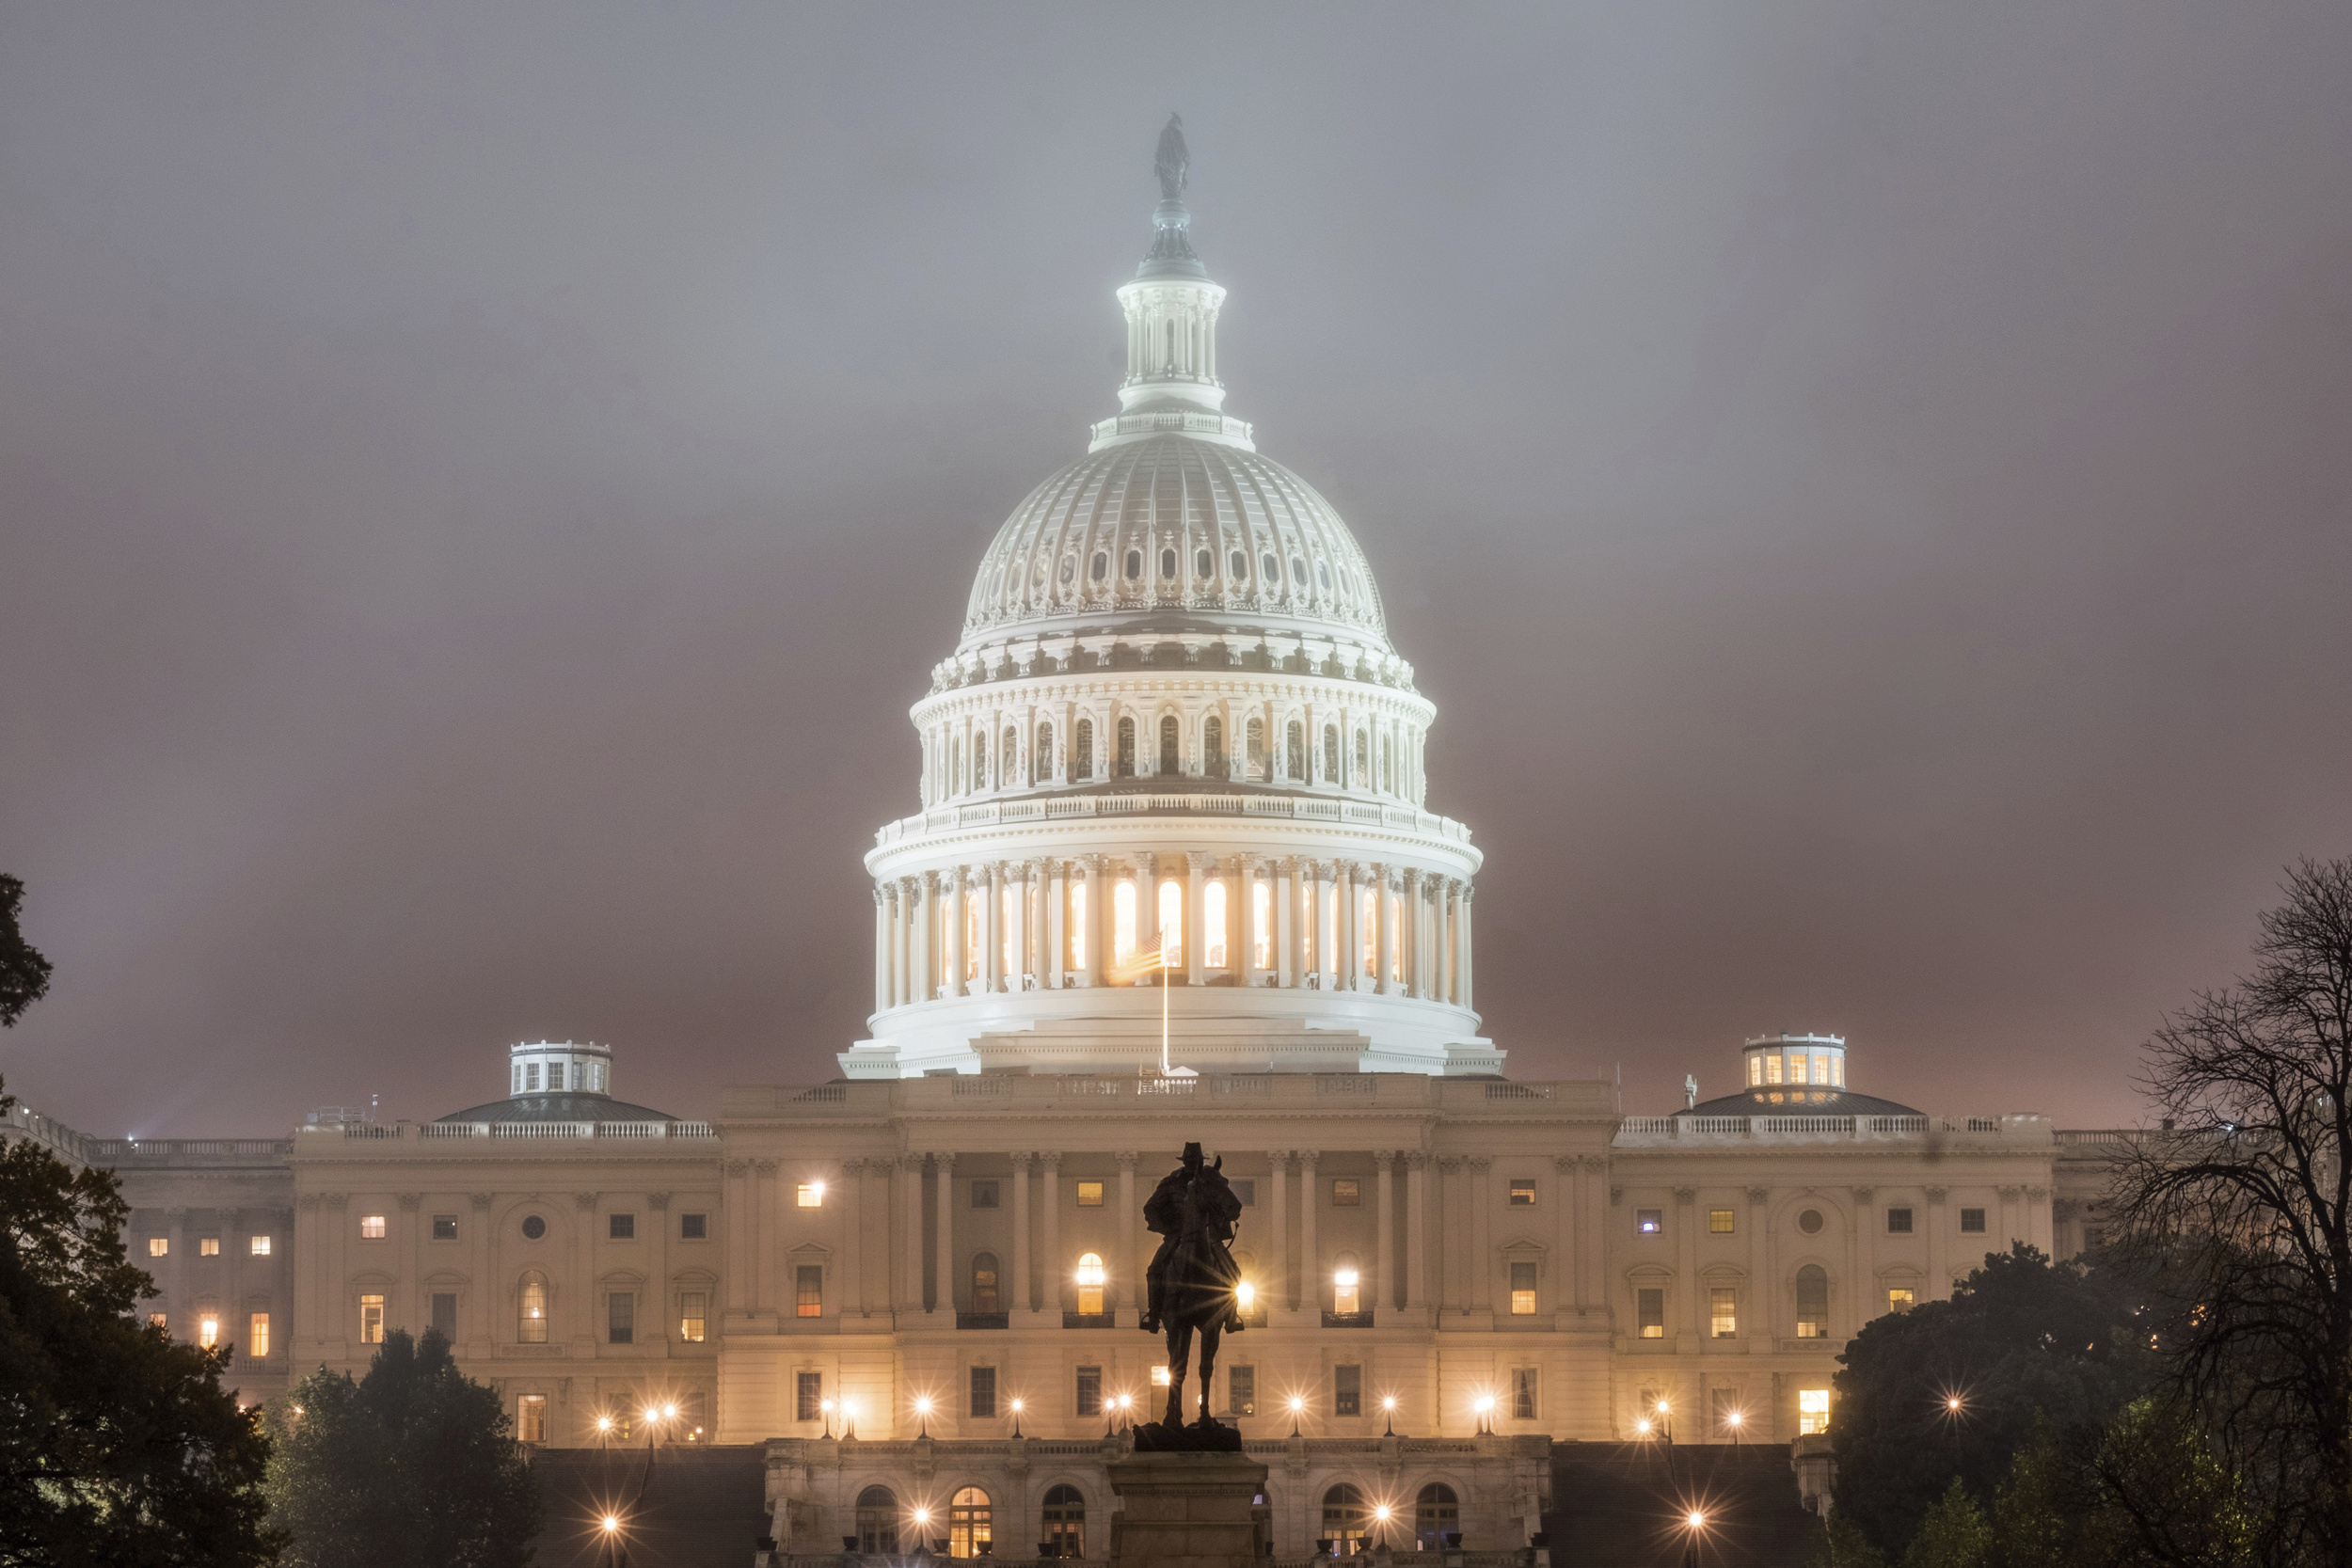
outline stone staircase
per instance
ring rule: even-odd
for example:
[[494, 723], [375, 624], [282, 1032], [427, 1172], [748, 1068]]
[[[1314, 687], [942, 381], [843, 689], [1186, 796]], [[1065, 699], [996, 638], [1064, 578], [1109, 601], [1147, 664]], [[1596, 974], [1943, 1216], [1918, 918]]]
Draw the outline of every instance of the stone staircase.
[[[666, 1445], [649, 1453], [644, 1446], [539, 1450], [532, 1466], [540, 1482], [544, 1512], [535, 1561], [543, 1568], [611, 1568], [624, 1560], [631, 1568], [750, 1568], [770, 1524], [763, 1503], [766, 1458], [763, 1446]], [[609, 1548], [596, 1522], [609, 1511], [625, 1521], [619, 1544], [625, 1558]]]

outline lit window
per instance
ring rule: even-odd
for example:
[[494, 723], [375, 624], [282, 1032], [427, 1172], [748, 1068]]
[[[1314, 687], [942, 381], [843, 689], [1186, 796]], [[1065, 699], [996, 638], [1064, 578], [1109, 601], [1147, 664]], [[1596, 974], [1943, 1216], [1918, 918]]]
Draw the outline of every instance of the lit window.
[[1914, 1212], [1910, 1207], [1889, 1208], [1886, 1212], [1886, 1227], [1889, 1234], [1912, 1234], [1914, 1227], [1913, 1220]]
[[270, 1256], [272, 1251], [272, 1238], [268, 1235], [254, 1235], [249, 1240], [249, 1252], [251, 1256]]
[[1830, 1065], [1832, 1058], [1824, 1054], [1817, 1054], [1812, 1057], [1812, 1082], [1817, 1085], [1827, 1085], [1830, 1081]]
[[528, 1092], [536, 1092], [539, 1088], [540, 1066], [536, 1062], [526, 1065], [526, 1079], [525, 1087]]
[[971, 1293], [971, 1311], [993, 1314], [1001, 1310], [999, 1288], [999, 1266], [997, 1257], [993, 1253], [983, 1252], [976, 1255], [972, 1268]]
[[1171, 1369], [1166, 1364], [1159, 1364], [1151, 1368], [1151, 1383], [1153, 1387], [1166, 1388], [1171, 1386]]
[[[1069, 965], [1073, 970], [1083, 970], [1087, 964], [1087, 895], [1085, 883], [1073, 878], [1067, 883], [1070, 911], [1066, 927], [1070, 949]], [[1083, 721], [1079, 730], [1083, 738], [1089, 726]]]
[[453, 1241], [458, 1239], [458, 1217], [454, 1214], [435, 1214], [432, 1219], [432, 1239], [436, 1241]]
[[217, 1346], [219, 1336], [219, 1321], [216, 1314], [206, 1313], [199, 1318], [198, 1342], [202, 1348], [211, 1349]]
[[977, 1487], [965, 1487], [954, 1493], [949, 1509], [949, 1556], [960, 1559], [993, 1557], [993, 1510], [988, 1493]]
[[1639, 1209], [1637, 1212], [1637, 1235], [1657, 1235], [1662, 1233], [1662, 1211], [1656, 1209]]
[[1105, 1273], [1102, 1259], [1099, 1254], [1089, 1252], [1081, 1255], [1076, 1270], [1077, 1311], [1084, 1315], [1100, 1315], [1104, 1310]]
[[1843, 1058], [1840, 1054], [1830, 1057], [1831, 1083], [1835, 1086], [1843, 1088]]
[[360, 1298], [360, 1343], [381, 1344], [384, 1337], [384, 1297], [380, 1294], [363, 1294]]
[[1210, 880], [1204, 888], [1203, 932], [1204, 954], [1203, 962], [1206, 968], [1222, 969], [1228, 967], [1227, 923], [1227, 890], [1222, 880]]
[[1361, 1201], [1360, 1181], [1357, 1179], [1336, 1179], [1331, 1183], [1331, 1206], [1335, 1208], [1360, 1207]]
[[1825, 1338], [1827, 1334], [1828, 1282], [1825, 1271], [1818, 1265], [1807, 1264], [1798, 1271], [1796, 1284], [1797, 1337], [1801, 1338]]
[[1538, 1369], [1531, 1367], [1512, 1368], [1512, 1418], [1522, 1420], [1537, 1419]]
[[169, 1249], [169, 1241], [167, 1237], [156, 1236], [148, 1238], [147, 1248], [148, 1256], [158, 1258], [167, 1256]]
[[825, 1403], [822, 1393], [823, 1374], [818, 1371], [802, 1370], [796, 1375], [796, 1418], [806, 1423], [823, 1420], [825, 1414]]
[[703, 1342], [707, 1337], [707, 1292], [689, 1291], [680, 1294], [680, 1338], [686, 1342]]
[[517, 1333], [519, 1343], [545, 1343], [548, 1338], [548, 1294], [546, 1280], [536, 1271], [524, 1275], [519, 1287]]
[[610, 1240], [633, 1240], [635, 1214], [631, 1213], [614, 1213], [608, 1216], [608, 1235]]
[[970, 1206], [976, 1210], [996, 1210], [999, 1206], [999, 1184], [994, 1179], [973, 1180], [970, 1190]]
[[803, 1318], [821, 1317], [823, 1312], [822, 1291], [823, 1271], [821, 1265], [796, 1265], [796, 1315]]
[[1751, 1086], [1761, 1085], [1763, 1077], [1763, 1056], [1752, 1053], [1748, 1058], [1748, 1082]]
[[544, 1395], [525, 1394], [517, 1396], [516, 1411], [516, 1436], [517, 1441], [528, 1443], [545, 1443], [547, 1439], [547, 1401]]
[[1887, 1292], [1887, 1309], [1890, 1313], [1908, 1312], [1915, 1303], [1915, 1293], [1912, 1288], [1890, 1288]]
[[1803, 1053], [1789, 1055], [1788, 1059], [1788, 1082], [1792, 1085], [1802, 1085], [1807, 1082], [1806, 1068], [1806, 1058]]
[[634, 1307], [634, 1293], [629, 1291], [613, 1291], [608, 1295], [608, 1342], [613, 1344], [633, 1344]]
[[1361, 1414], [1361, 1368], [1358, 1364], [1334, 1367], [1334, 1399], [1333, 1413], [1335, 1417], [1354, 1417]]
[[217, 1257], [220, 1252], [220, 1243], [218, 1237], [202, 1237], [199, 1243], [199, 1256], [203, 1257]]
[[[1136, 884], [1129, 879], [1116, 882], [1113, 892], [1113, 958], [1115, 964], [1122, 967], [1132, 961], [1137, 945], [1137, 901]], [[1122, 721], [1122, 735], [1130, 721]]]
[[822, 1207], [825, 1189], [822, 1182], [796, 1183], [795, 1194], [796, 1207], [806, 1209]]
[[1537, 1201], [1537, 1190], [1535, 1180], [1529, 1179], [1514, 1179], [1509, 1182], [1508, 1206], [1520, 1207], [1534, 1207]]
[[1510, 1265], [1510, 1311], [1512, 1315], [1534, 1315], [1536, 1311], [1537, 1265], [1532, 1261], [1513, 1261]]
[[1960, 1212], [1960, 1231], [1969, 1234], [1980, 1234], [1986, 1232], [1986, 1210], [1979, 1208], [1962, 1208]]
[[360, 1237], [364, 1240], [383, 1240], [388, 1236], [388, 1221], [384, 1214], [369, 1214], [361, 1217], [359, 1227]]
[[1104, 1182], [1097, 1180], [1079, 1180], [1076, 1184], [1076, 1207], [1099, 1207], [1103, 1205]]
[[161, 1312], [155, 1312], [149, 1315], [148, 1322], [151, 1327], [160, 1330], [167, 1329], [167, 1315]]
[[1360, 1311], [1359, 1274], [1353, 1266], [1343, 1266], [1334, 1275], [1334, 1312], [1340, 1314], [1355, 1314]]
[[1636, 1290], [1638, 1336], [1645, 1338], [1662, 1338], [1664, 1335], [1664, 1291], [1662, 1288], [1644, 1288]]
[[1261, 970], [1273, 967], [1272, 943], [1273, 914], [1272, 906], [1272, 886], [1268, 879], [1262, 877], [1255, 881], [1252, 890], [1252, 966]]
[[1713, 1337], [1720, 1338], [1736, 1338], [1738, 1332], [1736, 1300], [1736, 1289], [1729, 1287], [1715, 1287], [1710, 1289], [1710, 1330]]
[[1799, 1430], [1801, 1434], [1819, 1434], [1826, 1432], [1829, 1418], [1830, 1391], [1826, 1388], [1801, 1389], [1798, 1396], [1799, 1415]]
[[270, 1317], [266, 1312], [250, 1313], [246, 1354], [253, 1358], [264, 1358], [270, 1354]]
[[1765, 1082], [1769, 1085], [1777, 1085], [1783, 1082], [1783, 1058], [1777, 1053], [1764, 1055]]
[[1735, 1212], [1730, 1209], [1710, 1209], [1708, 1215], [1708, 1228], [1710, 1234], [1731, 1234], [1735, 1232]]
[[702, 1212], [687, 1212], [680, 1215], [680, 1239], [685, 1240], [707, 1240], [707, 1215]]

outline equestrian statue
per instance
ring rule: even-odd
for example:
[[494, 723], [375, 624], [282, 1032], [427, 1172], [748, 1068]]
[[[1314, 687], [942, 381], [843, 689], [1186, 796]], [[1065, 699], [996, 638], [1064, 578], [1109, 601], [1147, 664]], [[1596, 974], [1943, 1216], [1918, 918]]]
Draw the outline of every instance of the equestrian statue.
[[[1238, 1431], [1221, 1426], [1210, 1414], [1214, 1365], [1221, 1335], [1244, 1329], [1238, 1292], [1242, 1276], [1230, 1249], [1242, 1205], [1221, 1172], [1221, 1159], [1207, 1164], [1200, 1143], [1186, 1143], [1180, 1166], [1162, 1180], [1142, 1209], [1147, 1228], [1164, 1238], [1146, 1273], [1147, 1306], [1139, 1325], [1148, 1332], [1166, 1334], [1170, 1382], [1167, 1405], [1158, 1428], [1138, 1431], [1137, 1448], [1238, 1448]], [[1184, 1394], [1195, 1332], [1202, 1342], [1198, 1420], [1188, 1429], [1184, 1419]]]

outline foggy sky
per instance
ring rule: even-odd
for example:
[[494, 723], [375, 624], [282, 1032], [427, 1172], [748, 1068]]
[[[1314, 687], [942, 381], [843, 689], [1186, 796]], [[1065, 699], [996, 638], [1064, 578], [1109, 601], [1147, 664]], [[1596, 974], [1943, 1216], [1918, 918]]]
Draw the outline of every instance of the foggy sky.
[[1428, 803], [1476, 832], [1480, 1006], [1516, 1077], [1624, 1072], [1629, 1112], [1730, 1089], [1740, 1037], [1784, 1027], [1847, 1034], [1857, 1087], [1943, 1114], [2041, 1109], [2074, 1126], [2131, 1120], [2136, 1052], [2163, 1009], [2233, 975], [2286, 860], [2350, 852], [2352, 7], [2189, 4], [1156, 8], [231, 5], [0, 7], [0, 866], [28, 881], [27, 933], [57, 964], [54, 993], [0, 1040], [8, 1089], [93, 1133], [274, 1133], [323, 1102], [424, 1119], [502, 1093], [504, 1045], [523, 1037], [612, 1041], [621, 1098], [706, 1116], [726, 1084], [829, 1078], [871, 1006], [870, 834], [917, 803], [912, 704], [956, 639], [973, 571], [1005, 515], [1112, 410], [1123, 339], [1112, 295], [1148, 243], [1152, 139], [1171, 109], [1192, 136], [1195, 244], [1230, 295], [1218, 347], [1232, 411], [1338, 506], [1370, 553], [1396, 643], [1437, 705]]

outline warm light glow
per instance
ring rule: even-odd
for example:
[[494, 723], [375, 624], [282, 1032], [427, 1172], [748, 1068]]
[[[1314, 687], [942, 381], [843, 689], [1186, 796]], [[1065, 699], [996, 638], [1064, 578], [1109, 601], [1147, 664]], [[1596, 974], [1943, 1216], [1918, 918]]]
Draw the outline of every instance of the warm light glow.
[[836, 1407], [833, 1399], [822, 1399], [819, 1403], [822, 1411], [829, 1414]]
[[1383, 1525], [1388, 1522], [1391, 1514], [1391, 1510], [1387, 1504], [1377, 1505], [1375, 1511], [1375, 1519]]
[[819, 1180], [796, 1185], [796, 1206], [803, 1208], [818, 1208], [822, 1206], [826, 1191], [826, 1183]]
[[1153, 1366], [1151, 1371], [1151, 1381], [1154, 1387], [1169, 1387], [1171, 1383], [1171, 1371], [1168, 1364]]
[[1651, 1432], [1651, 1423], [1645, 1418], [1637, 1421], [1635, 1429], [1638, 1434], [1646, 1435]]
[[1957, 1396], [1953, 1396], [1947, 1399], [1947, 1411], [1958, 1412], [1962, 1407], [1962, 1400]]
[[1727, 1413], [1725, 1417], [1725, 1424], [1736, 1429], [1743, 1423], [1743, 1414], [1736, 1409]]
[[1483, 1395], [1478, 1398], [1475, 1406], [1476, 1410], [1482, 1414], [1491, 1411], [1495, 1404], [1495, 1399], [1490, 1395]]
[[1391, 1412], [1396, 1408], [1397, 1401], [1394, 1395], [1383, 1397], [1382, 1403], [1384, 1410]]
[[1122, 1411], [1132, 1408], [1133, 1397], [1130, 1393], [1122, 1393], [1118, 1396], [1117, 1403]]
[[1025, 1402], [1017, 1397], [1009, 1401], [1009, 1410], [1016, 1416], [1022, 1413], [1025, 1408]]
[[1692, 1511], [1686, 1517], [1686, 1524], [1693, 1530], [1704, 1528], [1706, 1518], [1703, 1513], [1698, 1511]]
[[1289, 1408], [1295, 1414], [1303, 1412], [1304, 1401], [1302, 1397], [1293, 1396], [1289, 1402]]
[[664, 1404], [662, 1414], [665, 1419], [675, 1419], [677, 1413], [677, 1408], [675, 1403]]
[[657, 1419], [658, 1412], [654, 1407], [649, 1406], [644, 1408], [642, 1416], [648, 1424]]
[[595, 1425], [599, 1432], [609, 1432], [612, 1425], [612, 1418], [608, 1415], [599, 1415]]
[[918, 1397], [915, 1401], [915, 1406], [918, 1416], [927, 1417], [932, 1412], [932, 1401], [928, 1397]]
[[1343, 1289], [1355, 1288], [1359, 1283], [1359, 1273], [1352, 1269], [1342, 1269], [1335, 1273], [1335, 1283]]
[[927, 1526], [930, 1521], [930, 1511], [926, 1508], [916, 1508], [914, 1515], [915, 1523], [919, 1526]]
[[619, 1521], [616, 1515], [607, 1513], [601, 1521], [601, 1527], [604, 1531], [609, 1534], [615, 1532], [619, 1527]]
[[1656, 1412], [1661, 1415], [1666, 1415], [1672, 1413], [1669, 1402], [1662, 1398], [1656, 1402]]
[[1236, 1288], [1237, 1302], [1242, 1311], [1247, 1314], [1252, 1309], [1255, 1296], [1255, 1287], [1250, 1281], [1243, 1279]]

